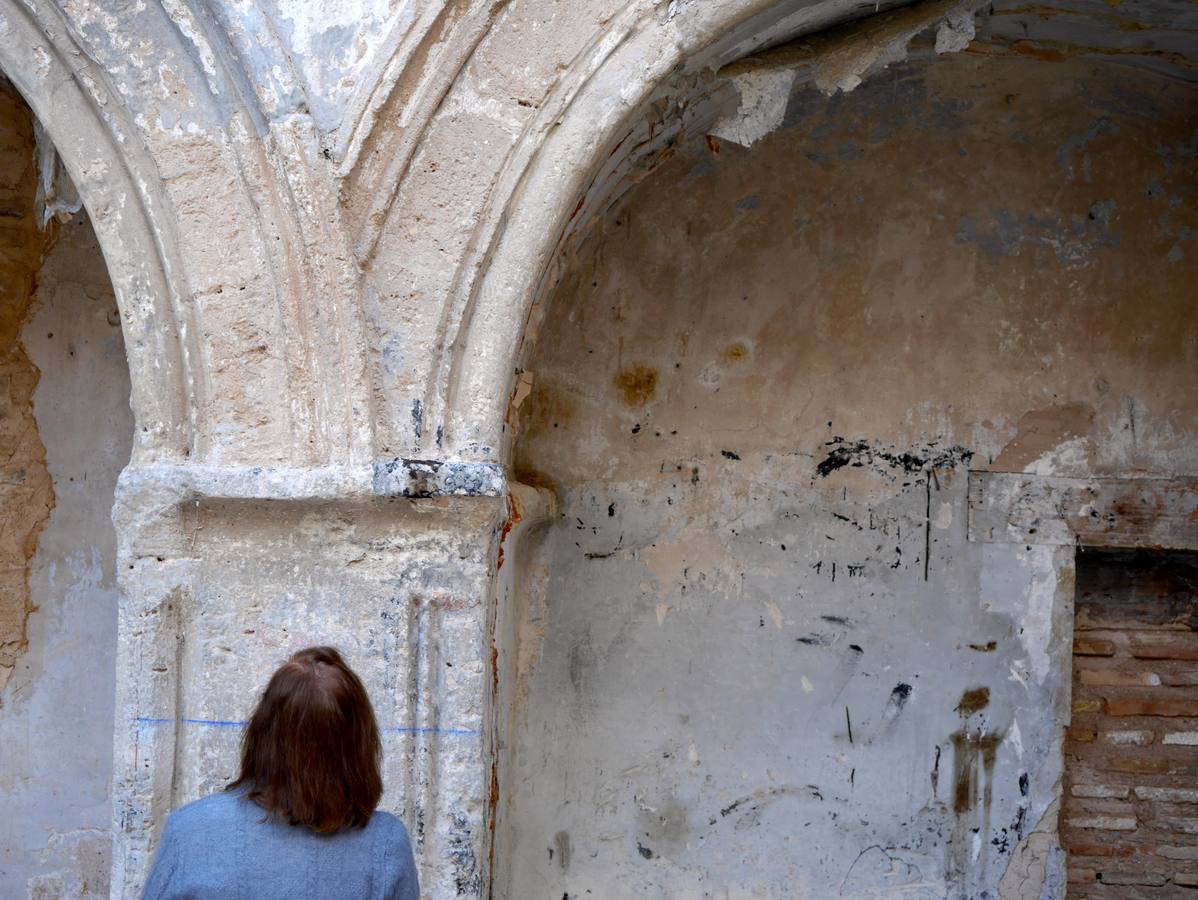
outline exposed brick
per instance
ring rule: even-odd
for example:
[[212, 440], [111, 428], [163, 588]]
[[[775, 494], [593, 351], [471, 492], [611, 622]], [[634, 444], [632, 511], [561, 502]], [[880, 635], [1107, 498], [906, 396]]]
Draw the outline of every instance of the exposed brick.
[[1161, 659], [1198, 660], [1198, 635], [1190, 634], [1181, 635], [1174, 633], [1139, 633], [1131, 639], [1131, 648], [1133, 656], [1143, 659]]
[[1110, 731], [1101, 733], [1102, 740], [1108, 744], [1144, 746], [1152, 744], [1154, 736], [1152, 731], [1138, 730], [1128, 731]]
[[1115, 873], [1103, 872], [1098, 874], [1098, 881], [1102, 884], [1128, 886], [1164, 886], [1169, 880], [1166, 875], [1145, 872], [1133, 873]]
[[1198, 788], [1180, 788], [1136, 786], [1134, 790], [1136, 795], [1139, 799], [1165, 802], [1184, 803], [1198, 803]]
[[1163, 684], [1171, 686], [1198, 686], [1198, 668], [1172, 669], [1164, 668], [1160, 673]]
[[1168, 759], [1157, 756], [1148, 757], [1118, 756], [1106, 761], [1105, 768], [1111, 771], [1139, 774], [1176, 774], [1178, 769], [1183, 768]]
[[1198, 717], [1198, 698], [1108, 698], [1105, 702], [1104, 708], [1107, 715], [1114, 716], [1157, 716], [1174, 717], [1179, 716]]
[[1171, 859], [1184, 860], [1198, 860], [1198, 846], [1159, 846], [1156, 851], [1158, 855]]
[[1110, 669], [1082, 669], [1077, 672], [1077, 679], [1081, 684], [1096, 686], [1161, 686], [1160, 676], [1153, 672], [1144, 672]]
[[1074, 797], [1092, 799], [1119, 799], [1126, 798], [1129, 794], [1131, 788], [1124, 786], [1093, 784], [1075, 784], [1071, 786], [1070, 792]]
[[1133, 816], [1092, 815], [1088, 816], [1073, 817], [1066, 821], [1070, 828], [1127, 831], [1134, 831], [1137, 826], [1137, 819]]
[[1085, 884], [1095, 884], [1098, 873], [1092, 869], [1069, 867], [1067, 870], [1067, 879], [1069, 885], [1074, 886]]
[[[1198, 803], [1198, 737], [1188, 716], [1198, 717], [1198, 693], [1186, 683], [1198, 679], [1198, 665], [1184, 660], [1190, 644], [1198, 645], [1198, 635], [1177, 631], [1177, 617], [1161, 620], [1162, 586], [1154, 582], [1149, 586], [1119, 587], [1118, 591], [1092, 591], [1079, 601], [1078, 624], [1101, 620], [1103, 627], [1080, 637], [1103, 644], [1082, 649], [1110, 651], [1106, 659], [1075, 653], [1073, 663], [1075, 724], [1065, 732], [1066, 792], [1060, 832], [1070, 874], [1095, 868], [1097, 883], [1070, 879], [1069, 897], [1143, 900], [1174, 895], [1171, 868], [1198, 865], [1198, 812], [1178, 804]], [[1116, 783], [1129, 777], [1156, 783], [1131, 787]], [[1118, 582], [1122, 586], [1128, 576], [1121, 568]], [[1126, 602], [1134, 594], [1138, 606]]]
[[1077, 856], [1090, 857], [1117, 858], [1126, 858], [1132, 856], [1138, 848], [1133, 845], [1086, 843], [1070, 842], [1069, 847], [1070, 853]]
[[1081, 884], [1093, 884], [1097, 878], [1097, 872], [1092, 869], [1069, 867], [1067, 870], [1068, 883], [1073, 886]]
[[1097, 656], [1106, 657], [1113, 656], [1117, 649], [1112, 641], [1103, 639], [1075, 636], [1073, 650], [1074, 656]]

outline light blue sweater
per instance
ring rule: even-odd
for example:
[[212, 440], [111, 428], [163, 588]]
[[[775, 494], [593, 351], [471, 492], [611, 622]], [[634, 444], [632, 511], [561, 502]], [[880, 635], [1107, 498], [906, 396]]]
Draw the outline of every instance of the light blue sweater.
[[389, 813], [376, 811], [365, 828], [318, 836], [302, 826], [290, 826], [274, 820], [264, 822], [265, 812], [238, 791], [212, 795], [178, 809], [169, 815], [142, 900], [234, 900], [337, 900], [418, 900], [418, 882], [409, 837], [401, 821]]

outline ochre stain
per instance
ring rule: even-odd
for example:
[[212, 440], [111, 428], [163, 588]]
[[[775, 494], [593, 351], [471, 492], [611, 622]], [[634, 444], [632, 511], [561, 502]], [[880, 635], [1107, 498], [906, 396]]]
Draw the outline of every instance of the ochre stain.
[[728, 346], [723, 352], [724, 361], [730, 364], [736, 364], [745, 360], [748, 356], [749, 351], [745, 344], [741, 342], [737, 342]]
[[987, 707], [990, 700], [990, 691], [988, 687], [979, 687], [969, 689], [964, 692], [956, 709], [960, 713], [965, 716], [969, 716]]
[[499, 538], [499, 545], [497, 559], [497, 570], [502, 568], [505, 559], [504, 552], [504, 543], [512, 529], [523, 519], [518, 504], [513, 495], [508, 494], [508, 510], [509, 514], [502, 527]]
[[1016, 53], [1042, 61], [1060, 63], [1068, 60], [1071, 55], [1060, 49], [1044, 47], [1029, 41], [1018, 41], [1011, 46]]
[[30, 562], [36, 552], [39, 537], [54, 505], [53, 485], [33, 409], [33, 396], [40, 374], [20, 343], [20, 334], [34, 300], [36, 275], [54, 234], [39, 230], [35, 216], [36, 179], [32, 114], [11, 88], [0, 88], [0, 211], [4, 224], [0, 234], [0, 478], [5, 484], [5, 512], [0, 554], [0, 686], [2, 691], [17, 661], [27, 647], [26, 619], [33, 610], [28, 581]]
[[622, 393], [625, 404], [631, 407], [644, 407], [655, 395], [658, 376], [656, 369], [642, 364], [635, 364], [620, 371], [615, 377], [614, 384]]
[[956, 814], [966, 813], [980, 803], [988, 811], [992, 794], [991, 784], [997, 749], [1003, 738], [1001, 734], [971, 734], [967, 732], [958, 732], [951, 735], [954, 751], [954, 782], [953, 809]]

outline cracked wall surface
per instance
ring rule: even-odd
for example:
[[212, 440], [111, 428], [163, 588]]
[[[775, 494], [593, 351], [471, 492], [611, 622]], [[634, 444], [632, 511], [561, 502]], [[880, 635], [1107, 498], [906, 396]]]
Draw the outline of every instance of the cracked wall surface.
[[1068, 718], [1074, 548], [969, 540], [965, 472], [968, 468], [1074, 476], [1187, 474], [1196, 467], [1193, 381], [1198, 335], [1188, 284], [1195, 278], [1192, 88], [1155, 75], [1086, 62], [993, 61], [982, 52], [899, 66], [833, 99], [800, 85], [789, 94], [781, 127], [746, 150], [723, 140], [692, 140], [616, 207], [581, 245], [550, 299], [518, 391], [516, 478], [557, 492], [560, 514], [522, 549], [509, 629], [515, 638], [504, 727], [496, 856], [499, 895], [917, 897], [1060, 896], [1063, 869], [1054, 834], [1062, 729]]

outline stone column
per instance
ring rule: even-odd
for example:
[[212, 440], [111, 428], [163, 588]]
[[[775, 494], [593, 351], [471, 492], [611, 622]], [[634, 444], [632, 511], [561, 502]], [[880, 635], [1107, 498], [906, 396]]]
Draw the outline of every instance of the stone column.
[[235, 776], [242, 728], [271, 672], [296, 649], [315, 644], [335, 644], [361, 675], [375, 704], [384, 740], [384, 808], [400, 815], [411, 830], [426, 897], [477, 896], [485, 883], [486, 828], [490, 788], [490, 701], [494, 680], [488, 608], [498, 535], [508, 509], [502, 472], [494, 465], [396, 461], [371, 467], [304, 469], [132, 467], [122, 475], [114, 517], [118, 531], [121, 586], [114, 777], [114, 897], [138, 897], [168, 810], [224, 787]]

